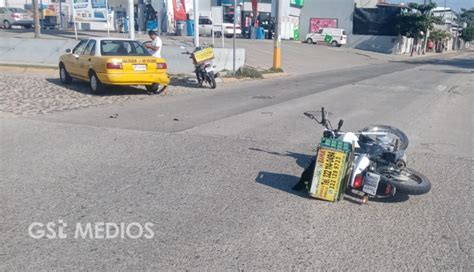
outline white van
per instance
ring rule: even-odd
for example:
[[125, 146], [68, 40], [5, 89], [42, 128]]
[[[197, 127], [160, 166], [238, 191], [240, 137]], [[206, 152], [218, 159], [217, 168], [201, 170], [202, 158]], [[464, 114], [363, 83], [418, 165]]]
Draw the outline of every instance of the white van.
[[[314, 33], [310, 33], [306, 35], [305, 42], [309, 44], [325, 43], [330, 44], [335, 47], [335, 46], [339, 47], [345, 44], [347, 44], [347, 37], [346, 32], [344, 29], [332, 28], [323, 28], [318, 30], [318, 31]], [[331, 39], [326, 41], [325, 40], [326, 36], [327, 37]]]

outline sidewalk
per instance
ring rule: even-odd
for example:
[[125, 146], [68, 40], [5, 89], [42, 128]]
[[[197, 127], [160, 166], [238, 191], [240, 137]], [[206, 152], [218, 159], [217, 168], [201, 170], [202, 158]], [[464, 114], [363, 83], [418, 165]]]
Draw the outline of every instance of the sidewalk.
[[[433, 52], [425, 55], [415, 55], [411, 57], [407, 55], [391, 55], [366, 51], [345, 47], [338, 48], [322, 45], [307, 44], [295, 41], [282, 41], [282, 69], [289, 74], [304, 74], [356, 67], [392, 61], [408, 61], [416, 59], [458, 54], [458, 52], [438, 54]], [[261, 70], [266, 70], [273, 66], [273, 40], [260, 40], [236, 39], [236, 47], [245, 49], [245, 64]], [[180, 46], [192, 47], [193, 43], [192, 37], [182, 36], [162, 36], [164, 46], [163, 51], [164, 56], [170, 64], [170, 73], [176, 74], [181, 73], [191, 73], [193, 68], [191, 61], [181, 54]], [[74, 32], [68, 31], [49, 30], [43, 31], [42, 39], [37, 40], [39, 44], [55, 41], [61, 41], [71, 47], [76, 43]], [[28, 30], [0, 30], [0, 37], [26, 39], [33, 39], [33, 32]], [[25, 63], [42, 64], [24, 58], [25, 49], [18, 54], [19, 60], [9, 52], [6, 60], [0, 53], [0, 63]], [[107, 36], [106, 32], [95, 31], [79, 32], [79, 38]], [[225, 38], [223, 45], [221, 40], [216, 38], [214, 47], [232, 49], [232, 39]], [[57, 66], [57, 60], [62, 51], [44, 58], [48, 61], [43, 61], [44, 65]], [[200, 37], [201, 43], [212, 44], [212, 37]], [[144, 34], [136, 34], [137, 39], [143, 41], [149, 40], [148, 35]], [[111, 32], [109, 36], [127, 38], [127, 34]]]

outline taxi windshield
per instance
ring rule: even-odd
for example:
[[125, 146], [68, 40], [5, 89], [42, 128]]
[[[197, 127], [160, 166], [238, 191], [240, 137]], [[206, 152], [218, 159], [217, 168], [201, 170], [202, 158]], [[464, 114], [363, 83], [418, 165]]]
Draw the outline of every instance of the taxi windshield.
[[101, 40], [101, 55], [104, 56], [150, 56], [150, 54], [145, 48], [142, 44], [136, 41], [122, 40]]

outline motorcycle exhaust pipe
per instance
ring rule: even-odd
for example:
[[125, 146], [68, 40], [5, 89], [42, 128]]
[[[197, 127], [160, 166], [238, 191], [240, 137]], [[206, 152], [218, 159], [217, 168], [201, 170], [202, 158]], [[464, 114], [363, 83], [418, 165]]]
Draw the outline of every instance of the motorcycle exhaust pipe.
[[344, 199], [345, 199], [352, 202], [360, 204], [368, 204], [368, 196], [364, 193], [363, 192], [352, 189], [350, 191], [344, 194]]

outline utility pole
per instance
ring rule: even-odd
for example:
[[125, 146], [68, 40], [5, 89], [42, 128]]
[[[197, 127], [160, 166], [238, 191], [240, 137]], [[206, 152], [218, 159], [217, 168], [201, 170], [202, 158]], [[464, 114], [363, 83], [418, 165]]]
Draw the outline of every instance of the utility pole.
[[134, 11], [134, 0], [128, 0], [128, 9], [129, 25], [128, 23], [129, 29], [128, 28], [129, 33], [129, 38], [131, 39], [135, 39], [135, 30]]
[[236, 30], [237, 12], [237, 0], [234, 0], [234, 12], [233, 29], [233, 75], [235, 75], [236, 71]]
[[[423, 42], [422, 54], [424, 55], [425, 54], [428, 43], [428, 38], [430, 34], [430, 32], [429, 28], [427, 28], [425, 34]], [[430, 18], [432, 15], [432, 11], [430, 10], [428, 14]], [[424, 5], [428, 4], [427, 3], [427, 0], [424, 0]], [[432, 0], [428, 0], [429, 4], [433, 3], [432, 2]]]
[[157, 27], [157, 32], [161, 37], [162, 31], [162, 22], [163, 22], [162, 18], [163, 2], [162, 0], [158, 0], [157, 7], [157, 22], [158, 28]]
[[40, 33], [40, 22], [39, 13], [38, 0], [33, 0], [33, 12], [35, 29], [33, 30], [35, 31], [34, 36], [36, 38], [40, 38], [41, 34]]
[[275, 17], [275, 23], [274, 28], [275, 26], [274, 46], [273, 65], [273, 69], [276, 70], [280, 70], [281, 68], [281, 35], [280, 31], [281, 25], [281, 16], [280, 12], [281, 4], [281, 0], [275, 0], [276, 4], [275, 13], [276, 13]]
[[194, 0], [193, 4], [194, 6], [194, 45], [195, 47], [199, 47], [200, 43], [199, 38], [199, 0]]
[[62, 0], [59, 0], [59, 10], [60, 26], [60, 30], [64, 29], [63, 28], [63, 24], [62, 9], [62, 4], [61, 6]]

